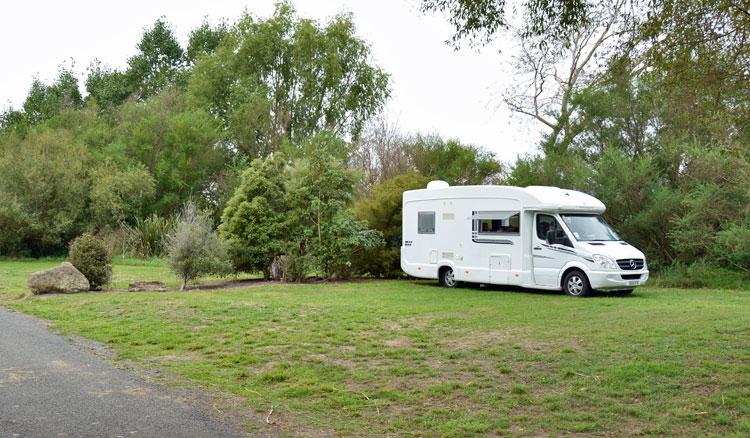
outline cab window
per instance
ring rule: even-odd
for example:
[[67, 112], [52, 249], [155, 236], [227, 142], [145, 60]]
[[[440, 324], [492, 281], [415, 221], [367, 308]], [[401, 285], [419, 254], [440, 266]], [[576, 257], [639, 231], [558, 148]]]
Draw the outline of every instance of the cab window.
[[573, 246], [562, 227], [554, 216], [543, 214], [537, 214], [536, 219], [536, 233], [539, 240], [552, 244], [558, 244], [570, 247]]

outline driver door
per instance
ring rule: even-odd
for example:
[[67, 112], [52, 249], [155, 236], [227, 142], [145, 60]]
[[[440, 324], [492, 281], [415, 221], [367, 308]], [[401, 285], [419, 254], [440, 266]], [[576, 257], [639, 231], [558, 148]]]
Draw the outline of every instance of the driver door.
[[[563, 228], [554, 216], [548, 214], [536, 213], [534, 224], [534, 235], [532, 241], [533, 271], [535, 283], [540, 286], [551, 287], [559, 286], [558, 279], [561, 269], [571, 259], [572, 246]], [[553, 237], [553, 241], [548, 241], [548, 237]]]

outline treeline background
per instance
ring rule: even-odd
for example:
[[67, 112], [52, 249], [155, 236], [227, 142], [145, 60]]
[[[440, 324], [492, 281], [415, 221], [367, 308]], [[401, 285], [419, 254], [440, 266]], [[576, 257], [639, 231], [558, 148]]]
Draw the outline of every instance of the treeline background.
[[[739, 3], [726, 0], [644, 2], [617, 0], [608, 2], [574, 2], [585, 6], [585, 17], [564, 29], [531, 32], [506, 26], [492, 30], [492, 38], [514, 38], [521, 48], [515, 59], [518, 84], [504, 93], [504, 103], [521, 116], [533, 118], [545, 134], [536, 153], [502, 164], [487, 150], [433, 134], [405, 134], [381, 112], [389, 96], [389, 75], [373, 62], [367, 43], [358, 37], [351, 16], [342, 14], [323, 24], [299, 17], [289, 3], [280, 3], [274, 15], [264, 20], [246, 13], [233, 23], [204, 24], [191, 32], [186, 47], [179, 43], [164, 18], [145, 30], [124, 70], [93, 63], [82, 85], [72, 71], [63, 68], [53, 83], [34, 82], [21, 108], [9, 109], [0, 115], [0, 256], [40, 256], [64, 254], [69, 241], [87, 230], [104, 238], [115, 253], [145, 257], [161, 255], [162, 237], [176, 214], [188, 200], [212, 212], [216, 225], [254, 160], [283, 157], [288, 163], [318, 155], [331, 156], [352, 174], [338, 207], [352, 210], [358, 219], [381, 233], [386, 245], [366, 253], [352, 253], [356, 275], [397, 276], [400, 239], [400, 195], [403, 190], [420, 187], [433, 178], [456, 184], [554, 185], [590, 192], [608, 205], [605, 215], [626, 240], [645, 251], [653, 268], [694, 283], [706, 280], [708, 271], [746, 280], [750, 267], [750, 12]], [[424, 9], [451, 9], [482, 1], [424, 1]], [[457, 23], [456, 45], [477, 30]], [[293, 208], [284, 214], [306, 215], [311, 212]]]

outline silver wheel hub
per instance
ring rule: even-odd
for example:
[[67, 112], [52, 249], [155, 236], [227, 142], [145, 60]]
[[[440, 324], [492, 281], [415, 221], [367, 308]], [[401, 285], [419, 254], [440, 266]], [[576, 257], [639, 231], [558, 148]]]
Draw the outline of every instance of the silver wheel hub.
[[568, 279], [567, 286], [568, 293], [572, 295], [579, 295], [583, 290], [584, 286], [583, 281], [581, 277], [577, 275], [573, 275]]
[[449, 287], [453, 287], [455, 284], [455, 279], [454, 274], [452, 270], [447, 270], [444, 275], [444, 281], [445, 285]]

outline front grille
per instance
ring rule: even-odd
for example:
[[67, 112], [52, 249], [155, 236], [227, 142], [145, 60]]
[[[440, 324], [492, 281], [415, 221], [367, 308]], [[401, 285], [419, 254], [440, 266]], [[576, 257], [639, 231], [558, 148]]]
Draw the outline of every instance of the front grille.
[[641, 275], [642, 274], [621, 274], [621, 278], [625, 280], [633, 280], [640, 279]]
[[638, 270], [644, 267], [644, 259], [637, 259], [618, 259], [617, 262], [620, 268], [624, 270]]

